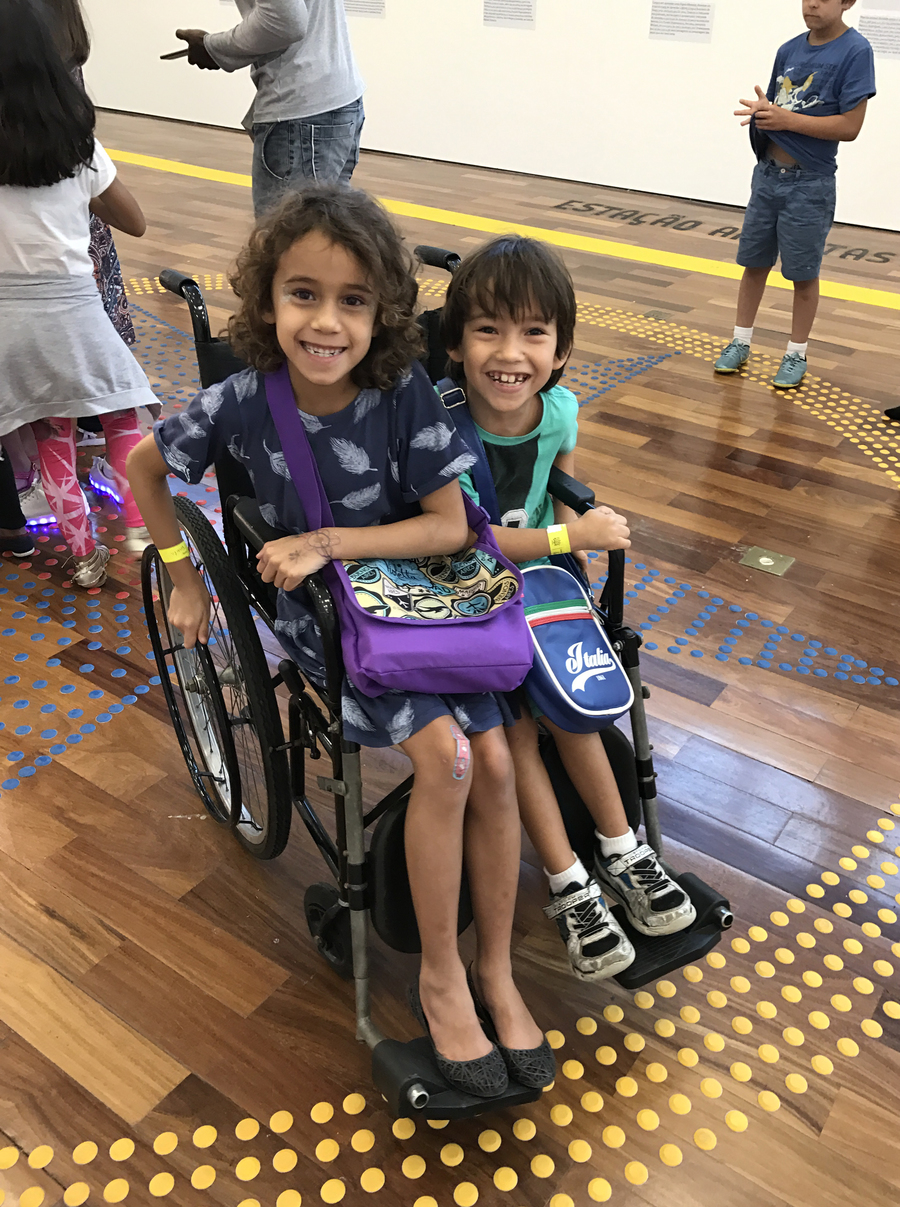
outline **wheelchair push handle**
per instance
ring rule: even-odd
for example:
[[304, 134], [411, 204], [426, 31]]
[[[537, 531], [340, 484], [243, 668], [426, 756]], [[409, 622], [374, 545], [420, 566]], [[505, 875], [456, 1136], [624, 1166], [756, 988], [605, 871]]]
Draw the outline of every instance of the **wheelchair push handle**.
[[181, 297], [187, 302], [190, 312], [195, 343], [201, 344], [210, 342], [211, 334], [207, 310], [200, 287], [192, 277], [175, 269], [162, 269], [159, 274], [159, 283], [167, 290]]
[[415, 254], [423, 264], [446, 271], [452, 275], [460, 265], [462, 259], [457, 253], [440, 248], [424, 245], [416, 246]]
[[[600, 605], [606, 613], [612, 629], [620, 628], [623, 622], [625, 554], [623, 550], [611, 550], [608, 554], [608, 577], [601, 596]], [[596, 501], [594, 492], [586, 485], [566, 474], [556, 467], [552, 467], [547, 487], [552, 496], [581, 515], [595, 506]]]

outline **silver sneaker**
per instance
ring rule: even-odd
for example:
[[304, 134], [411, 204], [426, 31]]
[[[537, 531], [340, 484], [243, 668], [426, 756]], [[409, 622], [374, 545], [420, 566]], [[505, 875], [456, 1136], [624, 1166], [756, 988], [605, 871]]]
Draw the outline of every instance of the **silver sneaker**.
[[594, 875], [605, 892], [623, 905], [635, 930], [650, 936], [676, 933], [690, 926], [696, 918], [696, 910], [689, 896], [663, 869], [653, 849], [649, 845], [643, 844], [627, 854], [603, 857], [598, 846], [595, 856]]
[[152, 543], [152, 539], [146, 527], [128, 527], [126, 530], [126, 538], [123, 543], [124, 549], [130, 553], [140, 556], [148, 545]]
[[634, 948], [605, 903], [599, 885], [591, 879], [586, 886], [573, 881], [559, 894], [551, 894], [551, 903], [543, 909], [547, 917], [555, 922], [566, 945], [572, 969], [576, 977], [585, 981], [597, 981], [617, 975], [631, 965], [635, 958]]
[[88, 558], [76, 563], [76, 567], [71, 576], [72, 582], [77, 585], [86, 588], [104, 585], [107, 578], [106, 568], [110, 558], [110, 550], [104, 545], [98, 544]]

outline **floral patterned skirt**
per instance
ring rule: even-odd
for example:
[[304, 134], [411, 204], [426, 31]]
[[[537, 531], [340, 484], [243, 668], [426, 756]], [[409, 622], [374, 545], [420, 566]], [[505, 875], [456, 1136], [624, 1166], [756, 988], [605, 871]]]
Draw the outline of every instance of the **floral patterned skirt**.
[[96, 215], [92, 215], [90, 229], [91, 236], [89, 252], [93, 265], [95, 281], [100, 292], [105, 310], [115, 329], [126, 345], [131, 346], [136, 342], [136, 336], [125, 292], [119, 259], [111, 230]]

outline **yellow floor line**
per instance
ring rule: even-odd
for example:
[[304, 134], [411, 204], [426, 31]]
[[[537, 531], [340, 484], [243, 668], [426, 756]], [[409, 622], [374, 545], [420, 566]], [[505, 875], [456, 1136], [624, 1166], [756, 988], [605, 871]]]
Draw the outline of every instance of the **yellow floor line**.
[[[382, 203], [392, 214], [487, 233], [503, 233], [512, 232], [539, 239], [559, 247], [732, 280], [740, 279], [743, 271], [738, 265], [707, 258], [666, 251], [469, 214], [385, 198], [381, 198]], [[252, 186], [250, 175], [222, 171], [162, 158], [109, 149], [109, 154], [114, 161], [190, 177], [246, 187]], [[900, 310], [900, 293], [821, 279], [820, 285], [822, 296], [864, 305]], [[772, 272], [769, 283], [778, 289], [793, 289], [792, 284], [779, 273]]]

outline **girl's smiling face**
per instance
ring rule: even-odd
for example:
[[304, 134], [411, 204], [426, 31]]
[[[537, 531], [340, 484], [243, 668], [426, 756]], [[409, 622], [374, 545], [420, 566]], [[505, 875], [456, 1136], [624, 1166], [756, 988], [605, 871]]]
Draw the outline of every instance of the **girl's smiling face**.
[[287, 360], [292, 385], [301, 409], [325, 413], [337, 411], [350, 403], [359, 392], [351, 377], [352, 371], [367, 356], [376, 329], [377, 295], [364, 269], [352, 254], [316, 230], [292, 244], [280, 259], [272, 287], [272, 310], [263, 317], [275, 326], [278, 342]]

